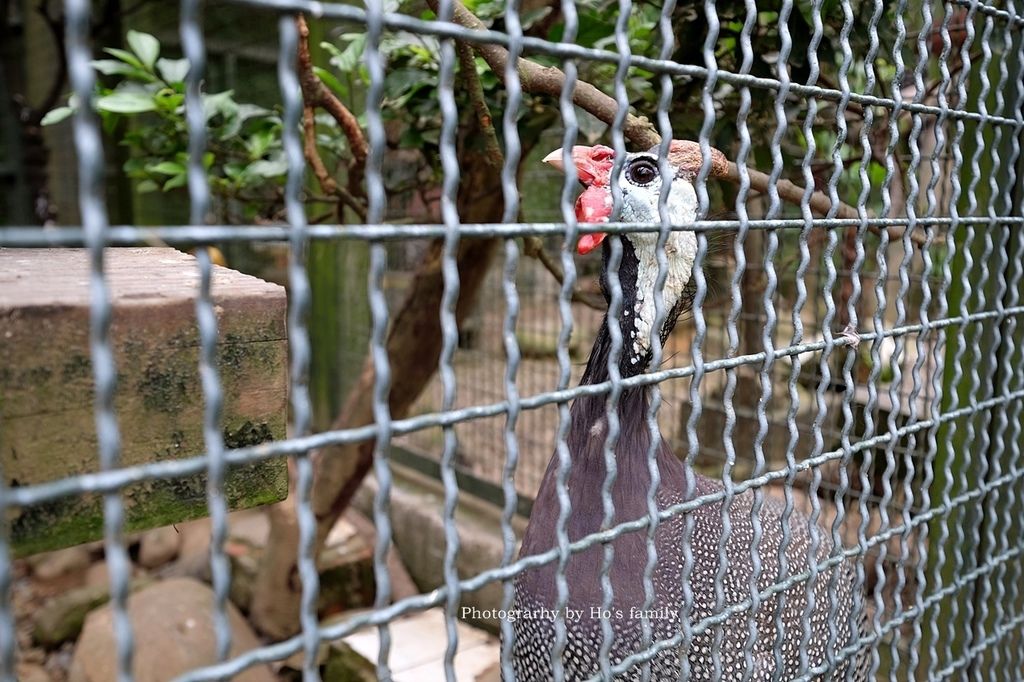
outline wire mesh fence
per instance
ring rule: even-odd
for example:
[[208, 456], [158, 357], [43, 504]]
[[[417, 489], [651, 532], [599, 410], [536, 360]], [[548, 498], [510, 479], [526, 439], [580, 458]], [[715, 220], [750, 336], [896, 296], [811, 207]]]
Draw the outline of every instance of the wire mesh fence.
[[[473, 25], [453, 0], [440, 1], [435, 19], [400, 13], [377, 0], [360, 7], [295, 0], [238, 0], [238, 4], [278, 16], [280, 86], [287, 162], [287, 226], [210, 225], [210, 186], [201, 160], [208, 141], [200, 97], [206, 59], [199, 1], [181, 3], [181, 45], [191, 66], [187, 80], [189, 225], [157, 227], [110, 226], [105, 206], [103, 145], [97, 118], [87, 106], [75, 114], [81, 227], [0, 229], [0, 246], [84, 245], [92, 255], [90, 322], [100, 460], [96, 473], [23, 487], [0, 486], [0, 504], [8, 511], [91, 492], [104, 495], [105, 540], [121, 679], [131, 679], [134, 646], [127, 612], [129, 573], [120, 491], [130, 483], [206, 472], [213, 532], [211, 566], [219, 663], [185, 674], [180, 680], [223, 680], [255, 664], [304, 653], [304, 679], [318, 679], [318, 646], [368, 626], [381, 628], [377, 677], [390, 680], [388, 625], [406, 614], [442, 605], [447, 621], [446, 675], [452, 679], [459, 645], [454, 624], [462, 594], [501, 582], [505, 609], [514, 609], [518, 579], [549, 566], [556, 588], [544, 672], [533, 675], [513, 639], [534, 636], [504, 619], [501, 668], [504, 679], [662, 679], [655, 665], [672, 651], [679, 679], [1020, 679], [1024, 598], [1021, 594], [1021, 403], [1024, 369], [1018, 323], [1024, 250], [1020, 144], [1024, 127], [1024, 20], [1013, 3], [793, 3], [695, 6], [707, 22], [698, 65], [671, 59], [680, 31], [674, 2], [659, 7], [657, 57], [632, 53], [628, 20], [634, 4], [621, 0], [607, 47], [577, 46], [577, 7], [563, 1], [564, 32], [556, 40], [523, 35], [518, 1], [504, 7], [500, 31]], [[671, 100], [680, 89], [701, 98], [700, 161], [692, 176], [695, 217], [684, 224], [672, 223], [666, 183], [654, 221], [582, 225], [573, 209], [579, 181], [567, 150], [560, 206], [526, 223], [517, 177], [521, 151], [516, 122], [524, 92], [516, 59], [540, 55], [556, 59], [564, 76], [547, 94], [558, 98], [564, 149], [577, 143], [586, 96], [577, 85], [578, 70], [597, 63], [615, 70], [610, 191], [615, 212], [622, 210], [629, 78], [641, 73], [657, 91], [658, 165], [665, 175]], [[104, 248], [156, 241], [197, 248], [202, 283], [197, 298], [206, 452], [192, 458], [122, 467]], [[207, 244], [234, 242], [288, 242], [291, 421], [287, 440], [227, 449], [218, 425], [222, 395], [216, 363], [218, 336]], [[296, 12], [366, 31], [367, 213], [361, 224], [313, 225], [305, 216]], [[228, 521], [223, 485], [228, 466], [290, 456], [298, 521], [301, 634], [231, 658], [226, 605], [232, 577], [224, 547]], [[373, 371], [372, 421], [315, 433], [311, 427], [308, 250], [312, 240], [369, 243], [369, 326], [364, 329]], [[383, 39], [397, 31], [439, 39], [440, 223], [387, 224], [382, 161], [385, 152]], [[317, 522], [313, 507], [317, 449], [373, 442], [376, 607], [329, 625], [318, 621]], [[594, 255], [577, 263], [571, 254], [581, 234], [609, 233], [603, 273], [609, 319], [617, 323], [636, 280], [618, 267], [637, 233], [656, 240], [655, 320], [664, 322], [669, 235], [693, 236], [693, 308], [665, 339], [651, 326], [651, 367], [629, 377], [610, 359], [604, 379], [576, 386], [605, 312], [571, 300], [577, 290], [597, 291], [602, 269]], [[647, 541], [630, 586], [639, 606], [652, 604], [657, 527], [682, 523], [683, 595], [668, 635], [643, 618], [643, 638], [621, 648], [601, 622], [590, 662], [576, 663], [566, 567], [574, 554], [599, 560], [598, 607], [615, 604], [612, 548], [631, 533]], [[503, 222], [464, 223], [457, 209], [455, 42], [505, 50], [502, 177]], [[395, 310], [396, 242], [441, 240], [440, 354], [437, 376], [406, 415], [391, 414], [388, 332]], [[444, 583], [428, 593], [393, 601], [388, 569], [392, 444], [436, 458], [444, 491]], [[616, 516], [613, 495], [619, 443], [621, 404], [640, 393], [653, 399], [642, 423], [694, 471], [721, 483], [663, 504], [650, 476], [638, 518]], [[700, 605], [686, 582], [727, 576], [731, 522], [761, 538], [760, 509], [773, 506], [814, 538], [804, 571], [782, 564], [762, 570], [759, 540], [736, 534], [755, 567], [748, 581]], [[505, 550], [501, 564], [474, 575], [459, 575], [458, 470], [500, 487]], [[569, 532], [568, 486], [583, 461], [570, 447], [570, 403], [597, 396], [608, 411], [594, 437], [605, 454], [605, 484], [588, 495], [601, 520], [593, 533]], [[538, 495], [551, 453], [556, 498], [544, 500], [555, 543], [535, 556], [516, 558], [516, 499]], [[460, 242], [499, 239], [502, 261], [482, 283], [484, 306], [458, 323]], [[95, 86], [87, 0], [66, 0], [68, 68], [78, 102], [91, 102]], [[787, 641], [777, 605], [771, 664], [755, 661], [760, 609], [799, 592], [806, 610]], [[16, 623], [9, 607], [11, 555], [0, 542], [0, 657], [3, 679], [14, 679]], [[713, 188], [711, 134], [722, 125], [735, 133], [732, 195]], [[758, 12], [771, 12], [779, 41], [769, 73], [753, 73], [751, 37]], [[843, 14], [834, 41], [837, 82], [822, 80], [817, 56], [827, 12]], [[801, 83], [790, 78], [795, 43], [787, 22], [798, 11], [812, 26]], [[709, 509], [722, 520], [715, 547], [693, 547], [693, 519]], [[560, 250], [561, 282], [525, 252], [524, 237]], [[743, 623], [740, 656], [729, 659], [725, 627], [734, 616]], [[769, 121], [770, 139], [753, 139], [749, 123], [756, 117]], [[869, 35], [863, 54], [852, 51], [851, 32]], [[796, 642], [796, 667], [783, 665], [787, 642]], [[630, 342], [611, 333], [614, 359]], [[811, 616], [819, 597], [827, 602], [824, 621]], [[732, 70], [718, 66], [726, 53], [739, 55]], [[646, 446], [638, 461], [658, 467]], [[767, 176], [755, 170], [755, 159], [771, 165]]]

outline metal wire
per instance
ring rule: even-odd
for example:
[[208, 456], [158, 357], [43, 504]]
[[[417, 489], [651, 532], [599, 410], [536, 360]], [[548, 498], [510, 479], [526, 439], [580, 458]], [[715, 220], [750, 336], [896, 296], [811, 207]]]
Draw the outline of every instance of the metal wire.
[[[283, 125], [284, 148], [288, 165], [288, 174], [285, 189], [285, 207], [291, 230], [289, 261], [290, 304], [288, 321], [291, 368], [290, 375], [290, 393], [292, 412], [291, 432], [299, 438], [309, 432], [312, 414], [309, 390], [310, 343], [307, 325], [311, 291], [306, 269], [307, 240], [305, 211], [300, 197], [305, 171], [305, 162], [298, 130], [302, 107], [301, 92], [297, 72], [298, 28], [293, 17], [283, 14], [279, 19], [280, 52], [278, 74], [284, 108]], [[303, 682], [318, 682], [320, 678], [317, 664], [319, 645], [317, 607], [320, 586], [316, 560], [317, 521], [311, 505], [313, 466], [308, 451], [300, 451], [294, 458], [296, 477], [295, 482], [299, 536], [297, 564], [301, 583], [300, 620], [302, 631], [304, 657], [302, 668]]]
[[[108, 244], [112, 246], [141, 246], [164, 243], [182, 247], [212, 244], [218, 242], [269, 242], [288, 241], [287, 229], [261, 226], [223, 226], [211, 225], [201, 229], [185, 226], [170, 226], [149, 228], [132, 226], [116, 226], [108, 228]], [[388, 241], [444, 237], [444, 224], [413, 223], [398, 225], [313, 225], [306, 228], [309, 240], [343, 240]], [[44, 229], [25, 227], [0, 228], [0, 247], [40, 247], [81, 246], [85, 244], [85, 234], [78, 228]], [[541, 236], [564, 235], [564, 223], [518, 223], [514, 224], [477, 223], [461, 225], [460, 231], [463, 238]], [[577, 234], [604, 232], [610, 234], [657, 232], [660, 228], [656, 225], [632, 223], [607, 223], [599, 226], [589, 225], [577, 227]], [[733, 220], [704, 221], [700, 219], [689, 225], [671, 225], [672, 231], [688, 231], [698, 233], [731, 233], [740, 229], [740, 222]], [[805, 226], [803, 219], [766, 219], [747, 221], [746, 229], [767, 231], [798, 230]], [[857, 218], [814, 219], [814, 229], [827, 230], [860, 226], [861, 220]], [[910, 222], [905, 218], [867, 218], [868, 227], [885, 228], [903, 228]], [[922, 218], [915, 223], [919, 226], [947, 226], [952, 222], [949, 217]], [[958, 224], [973, 225], [989, 225], [991, 219], [978, 216], [964, 216]], [[1024, 224], [1024, 218], [1017, 216], [1005, 216], [1002, 221], [1010, 226]]]
[[[108, 220], [104, 199], [104, 161], [102, 144], [97, 118], [92, 108], [95, 80], [88, 41], [90, 32], [90, 3], [86, 0], [69, 0], [66, 4], [66, 36], [69, 77], [75, 95], [82, 104], [74, 115], [74, 136], [79, 165], [79, 203], [85, 240], [89, 251], [90, 273], [90, 348], [95, 386], [95, 419], [99, 451], [99, 465], [102, 472], [115, 471], [120, 464], [121, 436], [114, 408], [117, 376], [110, 333], [112, 314], [111, 294], [104, 272], [104, 252]], [[127, 606], [131, 566], [124, 537], [124, 507], [119, 490], [111, 490], [103, 496], [104, 542], [108, 569], [116, 648], [116, 674], [119, 682], [129, 682], [133, 679], [132, 664], [134, 639]]]
[[[208, 456], [207, 479], [207, 503], [211, 524], [210, 560], [214, 599], [215, 656], [218, 662], [229, 657], [232, 639], [231, 625], [227, 615], [227, 607], [231, 583], [231, 565], [224, 548], [228, 535], [228, 507], [224, 492], [226, 469], [224, 458], [225, 447], [221, 427], [223, 392], [217, 367], [218, 324], [212, 296], [212, 259], [208, 248], [199, 248], [196, 253], [200, 271], [200, 289], [196, 304], [196, 314], [200, 340], [200, 372], [205, 406], [203, 433]], [[200, 7], [197, 0], [183, 0], [180, 30], [184, 55], [190, 65], [186, 81], [186, 115], [189, 133], [188, 187], [190, 198], [190, 220], [193, 225], [204, 225], [211, 207], [209, 183], [202, 160], [207, 147], [206, 122], [200, 86], [207, 66], [201, 23]]]
[[[516, 536], [513, 526], [518, 500], [514, 479], [519, 461], [519, 450], [516, 430], [519, 414], [519, 393], [516, 383], [521, 357], [516, 331], [520, 307], [516, 284], [516, 275], [519, 259], [519, 249], [515, 239], [505, 239], [505, 260], [502, 285], [506, 308], [502, 331], [502, 340], [506, 358], [504, 388], [508, 409], [503, 434], [505, 461], [502, 476], [503, 505], [501, 514], [502, 546], [501, 567], [507, 567], [513, 562], [516, 548]], [[502, 170], [502, 193], [504, 204], [503, 220], [507, 223], [517, 222], [520, 207], [517, 174], [522, 152], [517, 122], [522, 101], [522, 89], [517, 64], [521, 51], [522, 27], [519, 17], [521, 5], [520, 0], [510, 0], [506, 6], [505, 16], [506, 30], [510, 33], [509, 56], [504, 75], [508, 101], [502, 120], [502, 128], [504, 139], [504, 162]], [[511, 681], [515, 680], [512, 658], [515, 642], [515, 632], [510, 619], [502, 619], [501, 624], [502, 644], [500, 658], [502, 679]], [[514, 602], [514, 582], [504, 581], [501, 608], [507, 612]]]
[[[577, 275], [572, 251], [578, 235], [578, 226], [573, 204], [578, 176], [571, 152], [579, 131], [576, 113], [572, 98], [577, 82], [577, 66], [571, 58], [566, 58], [562, 65], [565, 78], [559, 97], [559, 109], [564, 127], [563, 144], [563, 165], [566, 170], [560, 201], [561, 212], [564, 222], [564, 235], [560, 256], [564, 277], [559, 299], [560, 328], [557, 347], [557, 358], [559, 371], [557, 386], [563, 390], [567, 387], [571, 377], [569, 342], [573, 332], [573, 314], [570, 302]], [[571, 462], [567, 439], [571, 419], [568, 401], [560, 401], [558, 405], [558, 423], [554, 453], [557, 458], [556, 493], [558, 503], [558, 515], [556, 523], [556, 535], [558, 566], [555, 581], [556, 591], [554, 633], [551, 654], [551, 670], [557, 682], [564, 680], [565, 673], [562, 659], [568, 643], [567, 630], [563, 613], [568, 603], [569, 593], [565, 572], [570, 552], [567, 524], [572, 510], [567, 488]], [[561, 0], [560, 7], [564, 20], [564, 37], [570, 42], [575, 40], [578, 28], [578, 18], [575, 0]]]
[[[675, 2], [660, 7], [658, 58], [634, 53], [630, 32], [633, 2], [619, 0], [609, 49], [576, 45], [582, 26], [574, 0], [560, 1], [564, 30], [555, 41], [524, 35], [518, 0], [505, 5], [502, 31], [466, 28], [453, 22], [454, 0], [440, 0], [436, 20], [387, 11], [383, 0], [368, 0], [366, 8], [306, 0], [234, 0], [235, 4], [276, 12], [280, 41], [278, 64], [287, 177], [283, 193], [288, 226], [211, 225], [211, 190], [202, 160], [208, 141], [201, 93], [206, 64], [200, 0], [182, 0], [180, 34], [190, 68], [186, 81], [189, 225], [109, 226], [104, 201], [102, 140], [94, 113], [88, 1], [66, 0], [69, 76], [79, 106], [74, 119], [82, 225], [62, 228], [0, 227], [0, 247], [85, 246], [90, 256], [90, 337], [100, 471], [16, 488], [0, 481], [0, 510], [20, 510], [87, 494], [102, 494], [119, 681], [132, 680], [134, 645], [128, 608], [130, 564], [124, 537], [123, 488], [141, 482], [207, 475], [215, 659], [178, 680], [218, 680], [301, 652], [303, 680], [319, 680], [321, 645], [370, 626], [379, 628], [378, 678], [393, 678], [391, 624], [403, 615], [443, 606], [447, 644], [441, 659], [446, 680], [457, 679], [458, 608], [465, 594], [502, 582], [502, 608], [513, 608], [516, 578], [541, 565], [555, 565], [553, 640], [547, 650], [554, 680], [579, 679], [567, 665], [570, 557], [600, 545], [600, 609], [609, 610], [618, 598], [613, 540], [638, 532], [648, 540], [637, 578], [645, 614], [655, 600], [658, 526], [683, 520], [681, 625], [675, 635], [656, 639], [650, 618], [642, 617], [639, 647], [620, 656], [612, 621], [602, 619], [592, 679], [652, 678], [652, 662], [662, 651], [690, 651], [696, 638], [711, 636], [710, 678], [755, 680], [754, 645], [771, 636], [778, 680], [787, 642], [799, 646], [800, 681], [830, 674], [868, 651], [870, 679], [1012, 679], [1021, 664], [1023, 554], [1019, 544], [1024, 466], [1019, 453], [1024, 392], [1021, 283], [1024, 278], [1024, 198], [1019, 187], [1024, 111], [1024, 20], [1015, 5], [949, 0], [909, 18], [904, 0], [891, 11], [896, 35], [885, 57], [879, 29], [887, 7], [872, 1], [866, 54], [854, 54], [850, 39], [859, 19], [851, 0], [842, 0], [836, 84], [821, 78], [827, 2], [780, 3], [774, 77], [754, 76], [752, 35], [760, 8], [747, 0], [741, 25], [706, 0], [701, 65], [673, 62]], [[121, 466], [110, 284], [103, 271], [106, 247], [157, 243], [195, 247], [200, 276], [196, 300], [205, 453], [176, 460]], [[217, 368], [219, 334], [209, 245], [234, 242], [288, 242], [290, 415], [288, 439], [229, 449], [220, 430], [224, 391]], [[296, 12], [366, 27], [367, 211], [364, 225], [309, 225], [304, 212]], [[299, 527], [300, 635], [234, 656], [227, 610], [231, 583], [225, 479], [229, 467], [291, 457]], [[369, 241], [370, 354], [374, 371], [371, 425], [311, 432], [308, 250], [311, 240]], [[440, 169], [440, 223], [385, 224], [385, 43], [389, 30], [439, 38]], [[313, 449], [374, 441], [374, 608], [326, 626], [318, 619], [317, 520], [312, 509]], [[676, 83], [701, 82], [700, 169], [694, 181], [699, 210], [693, 224], [673, 225], [667, 208], [671, 183], [661, 184], [658, 224], [619, 223], [631, 79], [639, 71], [657, 78], [660, 173], [669, 178], [670, 110]], [[387, 242], [441, 239], [440, 404], [412, 417], [392, 418], [388, 347]], [[393, 437], [439, 427], [444, 435], [439, 460], [445, 543], [441, 583], [431, 592], [394, 601], [389, 570]], [[458, 209], [456, 42], [506, 47], [501, 224], [463, 224]], [[503, 238], [502, 399], [457, 406], [460, 278], [457, 257], [465, 239]], [[523, 153], [517, 121], [525, 99], [516, 60], [533, 54], [559, 60], [565, 79], [559, 95], [565, 180], [560, 197], [561, 222], [523, 222], [517, 174]], [[468, 577], [460, 574], [458, 427], [503, 415], [500, 563]], [[519, 236], [562, 238], [556, 386], [538, 393], [521, 390]], [[614, 66], [612, 223], [580, 226], [573, 209], [579, 178], [570, 152], [581, 132], [574, 97], [580, 63]], [[558, 413], [554, 453], [557, 512], [552, 549], [516, 560], [517, 469], [523, 453], [517, 431], [522, 414], [547, 408]], [[572, 388], [573, 295], [580, 279], [572, 253], [580, 234], [609, 233], [606, 272], [610, 347], [606, 381]], [[689, 411], [684, 423], [687, 485], [693, 490], [713, 407], [721, 404], [722, 489], [659, 507], [662, 387], [686, 379]], [[624, 234], [656, 233], [655, 321], [649, 338], [653, 368], [635, 377], [621, 377]], [[570, 474], [579, 463], [568, 445], [571, 400], [600, 396], [606, 404], [599, 530], [570, 538]], [[634, 389], [649, 390], [646, 516], [619, 523], [613, 498], [619, 475], [620, 397]], [[697, 243], [689, 366], [662, 366], [669, 237], [675, 232], [692, 232]], [[735, 219], [706, 220], [717, 196], [708, 191], [712, 136], [720, 122], [715, 98], [738, 95]], [[701, 569], [693, 548], [696, 511], [721, 505], [713, 605], [696, 604], [690, 578]], [[758, 91], [772, 101], [771, 167], [762, 218], [751, 191], [752, 101]], [[14, 680], [17, 648], [11, 596], [13, 573], [7, 537], [0, 535], [0, 680]], [[735, 233], [721, 356], [714, 350], [712, 239]], [[730, 599], [729, 548], [740, 496], [750, 500], [750, 574], [742, 600]], [[762, 512], [775, 488], [781, 488], [778, 575], [764, 575]], [[800, 217], [783, 209], [789, 135], [802, 135]], [[727, 622], [737, 615], [747, 620], [742, 672], [727, 666], [721, 652]], [[805, 82], [793, 83], [793, 12], [810, 13]], [[839, 565], [855, 565], [854, 611], [870, 623], [840, 622]], [[730, 20], [741, 52], [736, 71], [720, 68], [722, 20]], [[503, 620], [500, 666], [504, 680], [515, 679], [513, 627]], [[794, 521], [807, 515], [806, 569], [793, 570]], [[741, 373], [756, 372], [759, 392], [749, 415], [738, 407]], [[745, 311], [758, 307], [759, 351], [744, 343]], [[822, 657], [811, 659], [816, 614], [824, 610], [827, 641]], [[782, 617], [787, 599], [804, 598], [799, 633]], [[744, 277], [760, 265], [764, 286], [752, 302]], [[760, 632], [756, 615], [773, 601], [774, 633]], [[831, 208], [816, 216], [810, 202], [819, 184]], [[917, 52], [910, 85], [903, 56], [908, 38]], [[782, 457], [769, 455], [776, 426], [784, 432]], [[739, 445], [743, 418], [754, 433], [747, 453]], [[702, 673], [680, 654], [680, 680]], [[888, 97], [875, 92], [885, 59]], [[940, 80], [930, 92], [924, 78], [937, 63]], [[960, 145], [967, 139], [975, 148], [967, 165]], [[848, 135], [859, 150], [845, 159]], [[747, 476], [738, 465], [743, 457], [753, 460]], [[793, 250], [794, 270], [781, 263]], [[856, 193], [853, 211], [841, 202]]]

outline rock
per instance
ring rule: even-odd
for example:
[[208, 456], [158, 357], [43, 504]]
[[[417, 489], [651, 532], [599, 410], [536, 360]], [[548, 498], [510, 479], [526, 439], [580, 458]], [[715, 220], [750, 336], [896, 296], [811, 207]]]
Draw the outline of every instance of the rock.
[[[445, 679], [444, 662], [447, 640], [446, 619], [443, 608], [437, 607], [398, 618], [390, 623], [391, 647], [389, 661], [393, 682], [420, 682], [424, 680]], [[487, 674], [500, 659], [500, 645], [497, 638], [462, 621], [456, 621], [459, 646], [454, 660], [455, 678], [461, 680], [476, 680]], [[379, 653], [379, 631], [372, 627], [363, 627], [341, 641], [365, 659], [376, 661]]]
[[[67, 591], [46, 601], [35, 613], [33, 619], [32, 637], [36, 643], [48, 648], [53, 648], [78, 636], [89, 612], [106, 603], [109, 599], [109, 583], [105, 583], [82, 587]], [[135, 591], [149, 584], [152, 580], [145, 578], [132, 581], [131, 590]]]
[[335, 682], [373, 682], [378, 679], [376, 673], [376, 666], [343, 642], [339, 642], [332, 645], [324, 667], [323, 679]]
[[74, 652], [74, 642], [67, 642], [58, 649], [54, 651], [50, 652], [45, 662], [45, 668], [54, 682], [67, 682], [68, 674], [73, 656]]
[[263, 548], [266, 544], [270, 527], [268, 515], [263, 509], [254, 509], [229, 514], [229, 541], [241, 542], [255, 548]]
[[258, 558], [252, 554], [229, 554], [229, 559], [231, 563], [231, 581], [229, 597], [234, 604], [245, 613], [249, 612], [252, 595], [259, 567]]
[[174, 526], [165, 526], [165, 527], [153, 529], [144, 533], [141, 539], [138, 562], [142, 566], [150, 569], [158, 567], [174, 559], [178, 554], [182, 540], [181, 536]]
[[180, 524], [176, 527], [180, 533], [180, 550], [178, 555], [181, 560], [190, 560], [200, 555], [208, 556], [211, 534], [211, 523], [209, 517]]
[[[214, 663], [216, 640], [212, 615], [214, 597], [211, 588], [197, 581], [186, 578], [177, 578], [152, 584], [136, 593], [129, 602], [128, 611], [134, 634], [135, 654], [133, 661], [134, 679], [138, 682], [160, 682], [174, 678], [190, 670]], [[109, 605], [90, 613], [76, 647], [68, 682], [106, 682], [116, 678], [116, 646], [113, 634], [113, 612]], [[227, 610], [233, 636], [230, 655], [235, 656], [260, 645], [259, 640], [234, 606], [228, 603]], [[249, 669], [233, 678], [239, 682], [275, 682], [275, 677], [265, 665]]]
[[55, 647], [65, 641], [75, 638], [80, 631], [89, 612], [107, 602], [109, 598], [109, 590], [107, 585], [97, 585], [89, 587], [84, 587], [68, 591], [48, 601], [39, 609], [34, 618], [33, 638], [36, 643], [49, 648]]
[[26, 663], [19, 663], [16, 667], [16, 679], [20, 682], [52, 682], [51, 677], [43, 667], [39, 665]]
[[[405, 566], [397, 549], [392, 542], [389, 549], [387, 559], [387, 567], [391, 580], [391, 590], [392, 600], [396, 601], [421, 594]], [[376, 528], [371, 520], [355, 509], [350, 507], [345, 513], [339, 523], [345, 522], [350, 524], [358, 533], [367, 547], [374, 548], [376, 543]]]
[[495, 663], [476, 675], [474, 682], [501, 682], [501, 666], [500, 661]]
[[30, 562], [33, 568], [33, 574], [36, 579], [42, 581], [53, 581], [70, 574], [83, 573], [89, 565], [91, 557], [87, 548], [80, 546], [77, 546], [37, 555], [31, 558]]
[[109, 570], [106, 561], [104, 560], [93, 564], [87, 569], [84, 582], [86, 587], [99, 587], [109, 585]]
[[372, 606], [375, 594], [375, 584], [373, 564], [373, 547], [357, 531], [356, 527], [343, 517], [335, 525], [329, 533], [319, 560], [321, 590], [318, 607], [321, 614]]

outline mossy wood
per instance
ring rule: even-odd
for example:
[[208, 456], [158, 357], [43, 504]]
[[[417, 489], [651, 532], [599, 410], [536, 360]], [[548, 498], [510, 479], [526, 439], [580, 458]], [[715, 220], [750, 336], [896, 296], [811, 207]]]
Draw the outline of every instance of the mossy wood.
[[[89, 348], [89, 253], [79, 249], [0, 249], [0, 464], [5, 486], [18, 487], [99, 471], [98, 445], [94, 421], [94, 384]], [[104, 262], [113, 304], [111, 335], [117, 371], [116, 413], [121, 437], [121, 464], [127, 465], [197, 456], [207, 451], [203, 436], [204, 401], [199, 373], [199, 340], [195, 309], [200, 275], [195, 258], [170, 248], [107, 249]], [[218, 365], [223, 397], [221, 431], [229, 449], [285, 437], [287, 413], [286, 295], [282, 287], [215, 265], [211, 284], [219, 333]], [[10, 539], [18, 556], [85, 542], [102, 537], [102, 498], [89, 494], [9, 511]], [[207, 515], [205, 474], [181, 479], [148, 481], [124, 489], [127, 530], [141, 530]], [[283, 459], [230, 469], [224, 491], [231, 508], [240, 509], [277, 501], [287, 494], [287, 467]]]

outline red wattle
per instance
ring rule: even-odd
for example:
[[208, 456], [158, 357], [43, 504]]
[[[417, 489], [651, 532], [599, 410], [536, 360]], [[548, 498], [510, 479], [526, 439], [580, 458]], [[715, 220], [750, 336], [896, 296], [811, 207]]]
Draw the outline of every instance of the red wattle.
[[[612, 212], [612, 199], [607, 187], [593, 185], [584, 190], [577, 200], [575, 207], [576, 219], [582, 224], [597, 224], [607, 222]], [[578, 241], [577, 250], [582, 255], [588, 253], [598, 247], [606, 235], [603, 233], [595, 233], [582, 236]]]
[[577, 246], [578, 253], [581, 255], [585, 255], [597, 248], [606, 237], [605, 233], [584, 234], [579, 238]]
[[577, 200], [575, 207], [577, 220], [581, 223], [590, 224], [607, 222], [611, 215], [612, 209], [612, 202], [610, 193], [607, 188], [594, 185], [584, 190]]

